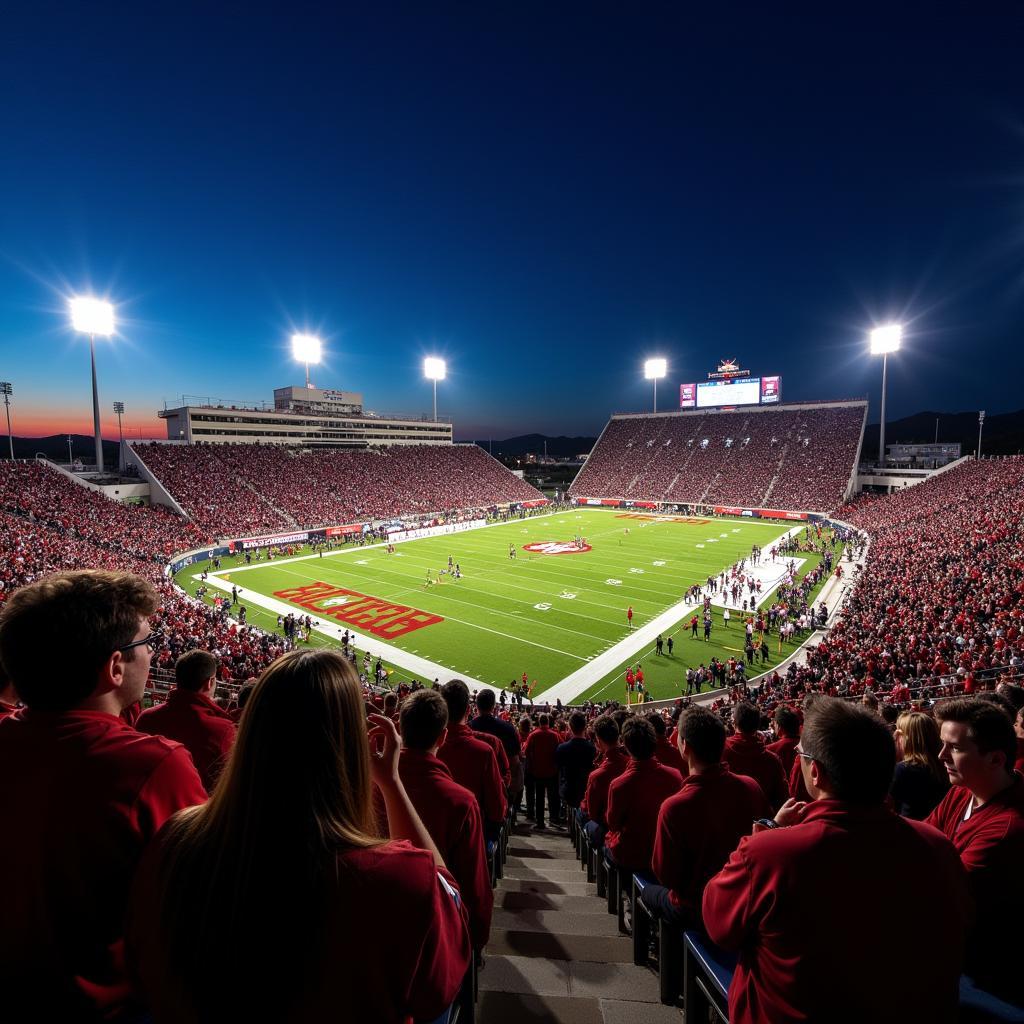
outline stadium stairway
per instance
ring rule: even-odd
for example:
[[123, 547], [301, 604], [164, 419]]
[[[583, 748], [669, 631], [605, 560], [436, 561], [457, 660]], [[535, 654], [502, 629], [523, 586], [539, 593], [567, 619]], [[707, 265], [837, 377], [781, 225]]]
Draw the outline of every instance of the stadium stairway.
[[237, 475], [233, 478], [238, 485], [247, 489], [252, 492], [258, 504], [262, 504], [270, 508], [283, 518], [290, 528], [301, 529], [300, 525], [294, 517], [284, 510], [272, 502], [254, 485], [242, 477]]
[[682, 1024], [682, 1011], [660, 1004], [657, 976], [646, 968], [634, 966], [631, 939], [619, 933], [617, 918], [607, 913], [607, 900], [596, 896], [596, 886], [589, 883], [574, 854], [573, 846], [564, 829], [535, 834], [522, 819], [510, 839], [507, 862], [497, 887], [490, 942], [485, 951], [485, 965], [479, 976], [478, 1024], [527, 1024], [542, 1021], [569, 1024]]

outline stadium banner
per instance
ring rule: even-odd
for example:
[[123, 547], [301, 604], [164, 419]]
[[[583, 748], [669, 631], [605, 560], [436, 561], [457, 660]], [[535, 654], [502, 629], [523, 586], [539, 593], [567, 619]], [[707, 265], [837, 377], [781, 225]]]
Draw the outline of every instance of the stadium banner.
[[589, 506], [598, 506], [602, 504], [601, 499], [591, 498], [585, 499], [585, 504]]
[[486, 521], [482, 519], [476, 519], [472, 521], [444, 524], [437, 526], [388, 533], [388, 540], [394, 542], [440, 535], [449, 535], [486, 526]]
[[361, 534], [364, 528], [362, 524], [351, 524], [342, 526], [328, 527], [324, 534], [329, 537], [336, 536], [356, 534]]
[[168, 567], [171, 575], [175, 575], [181, 570], [197, 562], [208, 561], [215, 557], [222, 556], [230, 553], [230, 549], [227, 545], [210, 548], [206, 548], [184, 553], [179, 557], [173, 560]]
[[696, 407], [696, 383], [680, 384], [679, 408], [683, 409]]
[[781, 376], [767, 376], [761, 378], [760, 400], [762, 404], [773, 404], [778, 403], [781, 399]]
[[658, 507], [657, 503], [641, 501], [636, 501], [631, 503], [632, 507], [648, 509], [657, 509]]
[[527, 501], [520, 503], [520, 507], [525, 508], [530, 508], [541, 507], [549, 504], [549, 499], [544, 499]]
[[764, 518], [793, 520], [804, 521], [808, 520], [808, 514], [803, 512], [784, 511], [778, 510], [761, 509], [756, 511], [757, 515]]
[[752, 510], [736, 507], [716, 506], [712, 509], [716, 515], [751, 516], [756, 515]]
[[324, 530], [318, 531], [305, 531], [251, 538], [243, 538], [230, 541], [228, 546], [231, 551], [243, 550], [275, 545], [307, 542], [313, 535], [324, 536]]
[[607, 507], [622, 507], [622, 502], [618, 499], [602, 499], [600, 502], [601, 505]]

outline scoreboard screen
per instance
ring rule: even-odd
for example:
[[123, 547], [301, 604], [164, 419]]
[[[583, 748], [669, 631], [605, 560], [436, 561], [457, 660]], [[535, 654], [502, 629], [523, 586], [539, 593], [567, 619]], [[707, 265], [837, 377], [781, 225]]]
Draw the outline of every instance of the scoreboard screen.
[[761, 378], [740, 378], [738, 379], [715, 380], [699, 383], [697, 387], [697, 408], [759, 404], [761, 400]]

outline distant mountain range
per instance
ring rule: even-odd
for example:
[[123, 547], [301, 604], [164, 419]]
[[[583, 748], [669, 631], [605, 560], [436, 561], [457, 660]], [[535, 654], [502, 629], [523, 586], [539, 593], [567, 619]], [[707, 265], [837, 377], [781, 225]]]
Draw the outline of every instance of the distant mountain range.
[[569, 458], [590, 452], [596, 442], [595, 437], [568, 437], [564, 436], [552, 437], [534, 433], [501, 440], [472, 440], [461, 443], [475, 443], [487, 450], [492, 451], [495, 456], [501, 455], [517, 457], [530, 454], [543, 455], [545, 451], [545, 441], [547, 445], [547, 456], [554, 458]]
[[[44, 437], [13, 437], [15, 459], [30, 459], [38, 454], [42, 454], [53, 461], [65, 464], [68, 462], [68, 434], [60, 434]], [[95, 459], [94, 439], [92, 435], [71, 434], [73, 457], [91, 465]], [[116, 466], [118, 457], [118, 442], [103, 440], [104, 464]], [[6, 436], [0, 436], [0, 457], [6, 457], [9, 451]]]

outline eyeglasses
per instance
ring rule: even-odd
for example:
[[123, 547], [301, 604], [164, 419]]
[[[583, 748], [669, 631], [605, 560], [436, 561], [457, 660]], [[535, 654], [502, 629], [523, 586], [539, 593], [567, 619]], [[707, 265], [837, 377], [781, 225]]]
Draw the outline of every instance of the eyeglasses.
[[149, 646], [151, 650], [155, 652], [161, 644], [164, 636], [162, 631], [156, 630], [150, 632], [146, 637], [132, 642], [115, 649], [122, 652], [145, 645]]
[[801, 757], [812, 761], [816, 759], [814, 755], [807, 753], [798, 746], [794, 748], [794, 753]]

